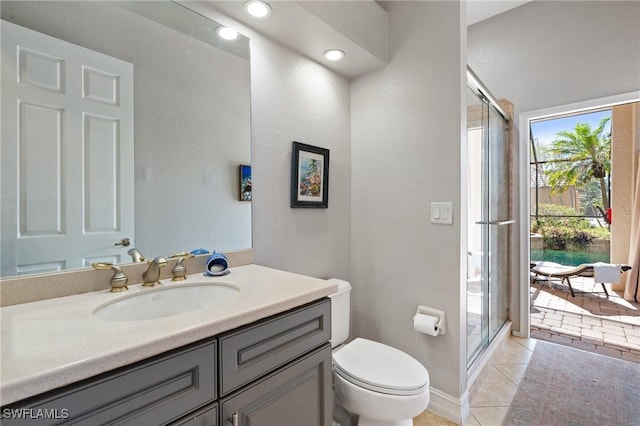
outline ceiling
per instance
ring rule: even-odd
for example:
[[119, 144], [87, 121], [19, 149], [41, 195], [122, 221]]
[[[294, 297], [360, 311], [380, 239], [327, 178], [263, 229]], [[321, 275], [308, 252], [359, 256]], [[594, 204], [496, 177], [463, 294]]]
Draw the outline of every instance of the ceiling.
[[[309, 58], [346, 77], [354, 77], [386, 63], [387, 42], [386, 23], [386, 12], [375, 2], [371, 0], [342, 3], [338, 1], [323, 2], [319, 1], [287, 1], [265, 0], [271, 7], [271, 15], [266, 19], [256, 19], [246, 14], [243, 7], [244, 1], [222, 1], [214, 0], [208, 2], [213, 8], [257, 32]], [[382, 58], [371, 48], [358, 39], [358, 34], [349, 33], [350, 28], [366, 28], [369, 34], [378, 35], [382, 30], [385, 36], [376, 38], [384, 43], [384, 54]], [[323, 53], [329, 49], [340, 49], [347, 53], [347, 60], [332, 62], [324, 58]], [[335, 17], [343, 11], [342, 16]]]
[[[212, 7], [236, 21], [309, 58], [346, 77], [355, 77], [388, 62], [388, 39], [386, 13], [381, 5], [385, 3], [371, 0], [355, 1], [287, 1], [265, 0], [271, 5], [272, 13], [268, 19], [256, 19], [249, 16], [243, 10], [244, 1], [225, 1], [213, 0], [206, 2]], [[532, 0], [467, 0], [467, 22], [471, 25], [524, 4]], [[347, 57], [342, 61], [332, 62], [322, 57], [325, 50], [337, 48], [347, 53]]]
[[495, 0], [491, 1], [483, 0], [467, 0], [467, 26], [472, 25], [483, 20], [487, 19], [529, 2], [530, 0]]

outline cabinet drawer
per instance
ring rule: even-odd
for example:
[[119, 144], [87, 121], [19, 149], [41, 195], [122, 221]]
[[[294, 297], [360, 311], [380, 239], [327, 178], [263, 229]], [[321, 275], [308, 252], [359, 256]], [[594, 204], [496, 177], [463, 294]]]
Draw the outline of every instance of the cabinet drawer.
[[170, 426], [218, 426], [218, 404], [216, 403], [211, 405], [207, 406], [202, 409], [188, 415], [176, 422], [171, 424]]
[[231, 333], [219, 337], [220, 353], [220, 394], [224, 395], [304, 354], [328, 341], [331, 333], [330, 310], [330, 299], [324, 299], [306, 306], [272, 318]]
[[220, 401], [221, 413], [220, 426], [283, 426], [287, 425], [304, 426], [330, 426], [332, 422], [332, 388], [331, 347], [329, 343], [286, 366], [224, 399]]
[[[3, 416], [12, 418], [3, 418], [2, 426], [19, 424], [38, 425], [68, 424], [93, 426], [106, 424], [129, 425], [163, 425], [175, 420], [216, 399], [216, 341], [208, 342], [157, 357], [59, 390], [15, 404], [2, 410]], [[41, 413], [50, 418], [32, 418]], [[28, 418], [16, 419], [20, 412]], [[8, 415], [8, 408], [15, 414]]]

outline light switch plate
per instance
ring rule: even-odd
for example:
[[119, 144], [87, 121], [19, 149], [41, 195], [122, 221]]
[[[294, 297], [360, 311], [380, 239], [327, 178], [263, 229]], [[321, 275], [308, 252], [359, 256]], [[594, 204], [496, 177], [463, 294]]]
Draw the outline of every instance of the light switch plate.
[[431, 223], [438, 224], [453, 224], [453, 202], [431, 202]]

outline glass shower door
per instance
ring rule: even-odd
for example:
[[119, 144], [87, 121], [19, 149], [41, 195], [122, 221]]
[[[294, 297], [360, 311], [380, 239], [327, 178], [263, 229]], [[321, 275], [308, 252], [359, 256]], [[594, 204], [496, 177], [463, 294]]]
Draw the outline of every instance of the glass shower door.
[[488, 120], [488, 108], [481, 98], [469, 88], [467, 93], [468, 141], [468, 192], [468, 215], [469, 219], [468, 232], [467, 265], [467, 362], [471, 362], [489, 341], [488, 313], [489, 309], [488, 300], [488, 256], [489, 248], [488, 227], [479, 224], [483, 222], [488, 222], [488, 197], [484, 189], [487, 185], [486, 144], [485, 139], [486, 133], [484, 127]]
[[468, 227], [467, 274], [467, 360], [469, 366], [489, 344], [500, 328], [508, 320], [510, 263], [510, 225], [513, 221], [509, 219], [510, 208], [509, 187], [509, 151], [506, 122], [483, 95], [468, 87], [468, 211], [469, 223]]
[[489, 176], [487, 189], [489, 209], [488, 208], [489, 260], [489, 340], [493, 339], [499, 330], [509, 317], [510, 246], [510, 239], [511, 225], [515, 221], [510, 219], [509, 174], [510, 155], [508, 142], [507, 126], [501, 115], [490, 105], [489, 110], [488, 162]]

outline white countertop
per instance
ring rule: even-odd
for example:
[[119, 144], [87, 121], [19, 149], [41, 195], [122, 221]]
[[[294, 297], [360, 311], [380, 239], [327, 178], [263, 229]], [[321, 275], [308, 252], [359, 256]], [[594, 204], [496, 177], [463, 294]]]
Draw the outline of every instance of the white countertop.
[[138, 285], [129, 286], [129, 291], [122, 293], [111, 293], [106, 290], [15, 305], [0, 308], [1, 331], [0, 404], [4, 405], [102, 373], [221, 333], [324, 297], [335, 292], [338, 288], [328, 281], [254, 265], [233, 267], [230, 274], [220, 277], [206, 277], [201, 274], [190, 275], [186, 281], [178, 282], [163, 279], [162, 286], [179, 286], [184, 283], [197, 282], [221, 282], [236, 285], [241, 288], [240, 296], [219, 306], [157, 319], [132, 321], [105, 321], [92, 316], [92, 310], [109, 301], [147, 290]]

